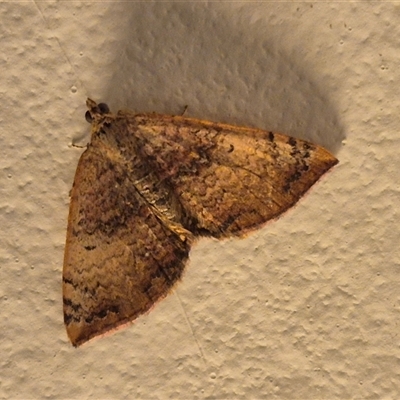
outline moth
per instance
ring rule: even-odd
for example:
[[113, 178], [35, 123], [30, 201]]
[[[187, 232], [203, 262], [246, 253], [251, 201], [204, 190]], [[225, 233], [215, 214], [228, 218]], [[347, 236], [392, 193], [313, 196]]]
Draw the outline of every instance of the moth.
[[270, 131], [241, 127], [189, 118], [151, 113], [137, 114], [123, 110], [114, 115], [105, 104], [88, 99], [86, 118], [91, 124], [91, 140], [78, 163], [71, 195], [63, 271], [63, 297], [64, 319], [69, 339], [76, 346], [134, 320], [167, 295], [182, 275], [192, 245], [196, 238], [207, 236], [218, 238], [240, 236], [263, 225], [267, 221], [278, 216], [294, 205], [319, 178], [339, 161], [324, 148], [309, 142]]

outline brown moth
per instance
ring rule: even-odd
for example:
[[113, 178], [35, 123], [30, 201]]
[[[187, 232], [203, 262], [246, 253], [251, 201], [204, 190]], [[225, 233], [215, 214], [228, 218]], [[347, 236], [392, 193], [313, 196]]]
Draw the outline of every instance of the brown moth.
[[309, 142], [269, 131], [240, 127], [188, 118], [151, 113], [135, 114], [128, 111], [110, 112], [107, 106], [88, 99], [86, 116], [92, 125], [91, 141], [80, 158], [72, 188], [63, 272], [63, 291], [64, 319], [68, 335], [73, 345], [78, 346], [92, 338], [133, 320], [150, 309], [156, 302], [166, 296], [182, 275], [192, 243], [198, 236], [211, 236], [217, 238], [238, 236], [260, 227], [267, 221], [278, 216], [296, 203], [313, 184], [339, 161], [325, 149]]

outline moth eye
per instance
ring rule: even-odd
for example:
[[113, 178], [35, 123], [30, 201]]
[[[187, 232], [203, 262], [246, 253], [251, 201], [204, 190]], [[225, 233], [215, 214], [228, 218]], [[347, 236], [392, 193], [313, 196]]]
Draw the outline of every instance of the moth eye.
[[110, 110], [107, 104], [103, 103], [99, 103], [97, 106], [99, 110], [99, 111], [101, 114], [105, 114], [110, 112]]
[[85, 116], [85, 118], [88, 123], [92, 123], [93, 119], [91, 115], [90, 111], [86, 111]]

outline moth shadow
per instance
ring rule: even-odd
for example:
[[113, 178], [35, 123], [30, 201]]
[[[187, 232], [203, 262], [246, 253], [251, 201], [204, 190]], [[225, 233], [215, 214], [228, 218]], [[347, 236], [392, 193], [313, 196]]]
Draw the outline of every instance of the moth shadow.
[[238, 11], [243, 10], [230, 4], [176, 3], [134, 3], [126, 2], [126, 13], [131, 14], [129, 27], [119, 41], [115, 50], [118, 55], [118, 68], [114, 68], [104, 100], [108, 101], [114, 112], [118, 108], [128, 108], [141, 112], [155, 111], [170, 114], [180, 114], [185, 105], [189, 106], [185, 115], [213, 121], [260, 128], [308, 140], [326, 147], [333, 153], [337, 152], [344, 135], [335, 105], [330, 101], [322, 76], [311, 76], [308, 71], [315, 70], [300, 56], [294, 52], [288, 53], [279, 41], [282, 37], [277, 26], [270, 26], [260, 19], [250, 24], [250, 16]]

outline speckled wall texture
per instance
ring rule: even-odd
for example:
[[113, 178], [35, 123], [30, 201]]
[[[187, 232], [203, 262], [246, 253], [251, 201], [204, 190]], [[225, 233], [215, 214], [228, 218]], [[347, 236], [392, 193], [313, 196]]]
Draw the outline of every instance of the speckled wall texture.
[[[231, 399], [392, 399], [400, 397], [400, 344], [397, 333], [400, 316], [400, 263], [398, 211], [400, 160], [397, 154], [400, 147], [400, 4], [383, 2], [207, 2], [89, 2], [35, 1], [0, 3], [1, 86], [0, 139], [2, 182], [0, 190], [0, 301], [3, 327], [0, 343], [0, 398]], [[341, 161], [293, 210], [243, 239], [218, 240], [204, 239], [195, 244], [183, 279], [170, 296], [126, 329], [74, 349], [68, 341], [62, 317], [61, 279], [70, 190], [77, 162], [89, 138], [89, 125], [84, 121], [85, 101], [87, 97], [107, 102], [114, 112], [120, 108], [178, 114], [188, 105], [187, 116], [268, 129], [311, 140], [328, 148]]]

